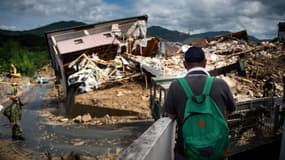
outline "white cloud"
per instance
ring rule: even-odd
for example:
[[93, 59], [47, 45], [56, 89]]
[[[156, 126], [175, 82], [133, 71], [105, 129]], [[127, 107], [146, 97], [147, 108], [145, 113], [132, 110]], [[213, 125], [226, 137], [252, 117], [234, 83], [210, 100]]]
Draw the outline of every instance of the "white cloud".
[[240, 11], [242, 12], [240, 13], [248, 16], [253, 16], [258, 15], [258, 14], [263, 12], [263, 10], [264, 12], [266, 7], [260, 2], [258, 1], [249, 1], [251, 2], [247, 2], [243, 3], [242, 7]]
[[[227, 16], [234, 15], [233, 5], [231, 5], [234, 1], [219, 0], [214, 2], [205, 0], [199, 1], [191, 1], [187, 0], [181, 1], [166, 0], [162, 1], [154, 1], [150, 2], [148, 1], [144, 1], [141, 3], [137, 3], [135, 10], [139, 11], [142, 13], [147, 13], [150, 18], [150, 25], [161, 25], [167, 28], [177, 30], [188, 30], [190, 27], [194, 33], [214, 29], [224, 30], [224, 28], [216, 28], [217, 25], [221, 27], [220, 23], [230, 23]], [[149, 6], [147, 7], [140, 7], [142, 6]]]
[[[58, 16], [62, 17], [62, 16], [78, 18], [79, 17], [84, 17], [91, 18], [87, 17], [91, 14], [92, 15], [96, 12], [96, 15], [106, 15], [104, 14], [108, 12], [116, 9], [111, 5], [106, 4], [103, 0], [80, 0], [82, 1], [74, 0], [51, 0], [47, 1], [43, 0], [15, 0], [13, 1], [6, 1], [5, 5], [10, 8], [12, 12], [25, 14], [28, 15], [49, 16]], [[109, 8], [109, 10], [106, 9]]]
[[15, 26], [10, 26], [4, 25], [0, 25], [0, 29], [7, 30], [16, 30], [18, 28]]
[[178, 1], [168, 0], [155, 1], [145, 0], [137, 2], [135, 10], [140, 13], [145, 13], [149, 15], [150, 19], [150, 25], [160, 25], [169, 29], [185, 31], [191, 29], [193, 33], [199, 33], [207, 31], [230, 31], [235, 32], [246, 29], [248, 33], [252, 34], [259, 38], [271, 38], [275, 37], [277, 21], [267, 17], [274, 14], [274, 12], [269, 12], [270, 7], [264, 5], [263, 1], [231, 0], [202, 0], [198, 1], [194, 0], [182, 0]]
[[[0, 11], [1, 13], [1, 7], [12, 13], [24, 17], [32, 16], [43, 19], [38, 22], [42, 23], [44, 19], [55, 20], [55, 19], [62, 20], [71, 19], [89, 23], [95, 23], [115, 19], [135, 16], [147, 14], [149, 17], [149, 26], [155, 25], [164, 27], [168, 29], [183, 31], [192, 30], [192, 33], [198, 33], [208, 31], [239, 31], [244, 29], [258, 37], [265, 37], [271, 34], [271, 39], [274, 35], [278, 21], [277, 19], [284, 19], [285, 11], [285, 1], [279, 0], [269, 2], [265, 0], [199, 0], [201, 1], [193, 0], [135, 0], [137, 1], [129, 0], [115, 1], [111, 4], [110, 1], [100, 0], [47, 0], [0, 0]], [[124, 4], [124, 2], [128, 2], [128, 4]], [[32, 22], [36, 23], [36, 19]], [[34, 26], [40, 24], [33, 24]]]

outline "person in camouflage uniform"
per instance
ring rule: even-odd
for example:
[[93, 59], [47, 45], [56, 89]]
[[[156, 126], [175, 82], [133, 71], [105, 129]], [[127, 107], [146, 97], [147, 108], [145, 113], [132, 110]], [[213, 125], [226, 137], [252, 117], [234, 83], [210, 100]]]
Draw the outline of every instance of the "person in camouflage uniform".
[[22, 135], [21, 121], [22, 113], [22, 107], [23, 105], [19, 98], [16, 96], [12, 96], [9, 98], [13, 101], [11, 105], [5, 108], [4, 112], [3, 113], [9, 120], [12, 125], [13, 125], [12, 130], [12, 139], [15, 140], [24, 140], [24, 137]]

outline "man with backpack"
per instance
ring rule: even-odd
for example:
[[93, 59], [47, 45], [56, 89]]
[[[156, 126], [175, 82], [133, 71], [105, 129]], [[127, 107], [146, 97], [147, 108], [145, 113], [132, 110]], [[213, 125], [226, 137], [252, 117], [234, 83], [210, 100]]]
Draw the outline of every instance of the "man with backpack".
[[205, 68], [206, 64], [206, 58], [202, 48], [196, 47], [190, 47], [186, 52], [184, 56], [184, 61], [183, 63], [188, 72], [186, 76], [173, 81], [170, 86], [164, 104], [164, 108], [170, 118], [177, 121], [177, 131], [176, 142], [174, 150], [175, 160], [183, 160], [189, 159], [193, 160], [214, 159], [221, 159], [225, 158], [224, 155], [229, 143], [228, 133], [229, 131], [226, 120], [226, 115], [234, 111], [236, 107], [230, 88], [224, 80], [217, 78], [211, 77]]

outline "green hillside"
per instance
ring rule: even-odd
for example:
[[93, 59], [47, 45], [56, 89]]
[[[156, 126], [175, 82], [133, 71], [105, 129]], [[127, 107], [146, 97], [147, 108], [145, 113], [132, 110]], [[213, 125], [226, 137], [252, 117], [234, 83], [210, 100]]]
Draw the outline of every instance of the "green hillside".
[[79, 26], [86, 25], [85, 23], [74, 21], [61, 21], [59, 22], [53, 23], [49, 25], [48, 25], [38, 28], [27, 31], [25, 31], [29, 34], [33, 34], [37, 35], [44, 36], [44, 32], [52, 31], [60, 29], [75, 27]]
[[[148, 28], [148, 36], [159, 37], [164, 40], [174, 42], [186, 42], [189, 40], [187, 39], [196, 38], [206, 38], [204, 39], [212, 38], [218, 36], [224, 35], [230, 33], [229, 31], [215, 31], [202, 33], [189, 35], [189, 34], [182, 33], [177, 31], [174, 31], [163, 28], [159, 26], [152, 26]], [[253, 36], [250, 36], [249, 34], [248, 38], [252, 41], [259, 41], [258, 39]]]
[[0, 30], [0, 72], [9, 72], [9, 67], [11, 63], [14, 64], [19, 72], [24, 75], [33, 76], [33, 73], [38, 69], [49, 63], [50, 60], [47, 47], [47, 43], [44, 34], [46, 32], [59, 29], [68, 28], [77, 26], [84, 25], [84, 23], [72, 21], [66, 22], [62, 21], [48, 25], [38, 28], [26, 31], [16, 31]]
[[147, 32], [148, 36], [159, 37], [164, 40], [168, 41], [177, 42], [182, 42], [190, 37], [190, 35], [188, 34], [182, 33], [177, 31], [173, 31], [163, 28], [159, 26], [151, 26], [153, 27], [149, 27]]

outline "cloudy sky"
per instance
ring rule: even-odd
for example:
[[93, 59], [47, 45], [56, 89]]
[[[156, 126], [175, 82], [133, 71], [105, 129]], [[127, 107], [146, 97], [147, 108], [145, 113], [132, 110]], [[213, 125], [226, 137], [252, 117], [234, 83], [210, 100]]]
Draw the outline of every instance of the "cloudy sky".
[[277, 36], [277, 24], [281, 21], [285, 21], [285, 0], [0, 0], [0, 28], [14, 30], [27, 30], [35, 28], [59, 21], [65, 21], [74, 20], [90, 24], [115, 19], [144, 15], [148, 15], [148, 26], [161, 26], [168, 29], [186, 32], [190, 32], [191, 34], [200, 33], [208, 31], [227, 31], [236, 32], [246, 29], [249, 34], [261, 39], [267, 38], [270, 39]]

